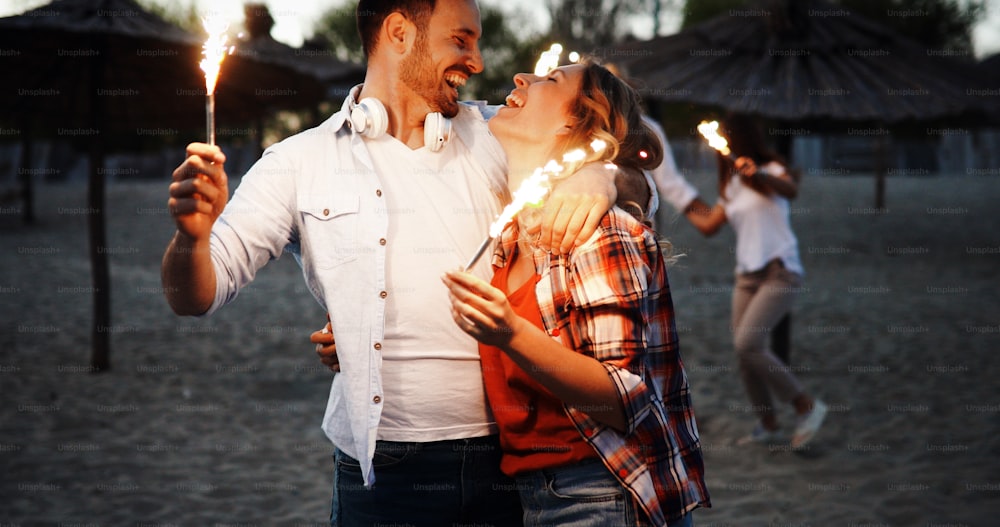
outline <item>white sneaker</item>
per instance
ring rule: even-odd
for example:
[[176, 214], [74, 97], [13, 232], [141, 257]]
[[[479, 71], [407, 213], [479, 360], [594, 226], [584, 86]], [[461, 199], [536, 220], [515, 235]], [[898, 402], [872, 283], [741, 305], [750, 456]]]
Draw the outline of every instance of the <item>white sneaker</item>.
[[802, 448], [811, 441], [821, 426], [826, 416], [828, 408], [826, 404], [817, 399], [814, 402], [812, 410], [799, 418], [790, 444], [792, 448]]

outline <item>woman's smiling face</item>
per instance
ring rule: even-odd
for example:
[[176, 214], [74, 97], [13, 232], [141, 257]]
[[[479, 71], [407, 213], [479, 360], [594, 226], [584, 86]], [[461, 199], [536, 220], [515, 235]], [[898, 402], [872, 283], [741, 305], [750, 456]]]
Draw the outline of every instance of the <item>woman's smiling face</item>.
[[549, 143], [554, 145], [561, 133], [572, 124], [569, 112], [571, 103], [579, 97], [585, 66], [575, 64], [554, 69], [545, 76], [537, 76], [529, 74], [518, 74], [514, 76], [515, 88], [506, 99], [506, 103], [489, 122], [489, 129], [505, 148], [517, 142], [525, 142], [536, 145]]

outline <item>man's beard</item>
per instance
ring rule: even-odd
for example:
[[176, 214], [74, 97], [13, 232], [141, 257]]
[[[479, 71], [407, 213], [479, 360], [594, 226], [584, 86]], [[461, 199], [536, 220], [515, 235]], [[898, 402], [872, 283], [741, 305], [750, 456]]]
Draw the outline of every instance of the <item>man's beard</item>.
[[437, 76], [432, 64], [426, 35], [422, 31], [417, 37], [413, 52], [401, 62], [400, 78], [403, 83], [424, 99], [433, 111], [437, 111], [449, 118], [455, 117], [458, 113], [459, 108], [457, 102], [452, 100], [440, 87], [444, 81]]

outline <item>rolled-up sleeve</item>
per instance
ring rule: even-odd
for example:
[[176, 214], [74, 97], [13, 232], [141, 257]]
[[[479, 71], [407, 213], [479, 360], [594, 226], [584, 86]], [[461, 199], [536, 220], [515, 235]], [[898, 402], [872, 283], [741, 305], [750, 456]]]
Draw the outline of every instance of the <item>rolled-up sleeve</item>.
[[205, 316], [209, 315], [219, 308], [235, 299], [240, 289], [252, 281], [257, 271], [270, 261], [279, 257], [286, 246], [294, 241], [295, 170], [281, 154], [269, 150], [253, 166], [242, 179], [237, 189], [213, 227], [210, 242], [212, 260], [216, 278], [215, 300]]
[[626, 434], [631, 434], [651, 410], [654, 396], [647, 383], [646, 360], [651, 303], [647, 301], [651, 270], [647, 256], [642, 228], [638, 224], [632, 232], [616, 224], [602, 225], [599, 236], [577, 249], [573, 257], [569, 283], [575, 309], [570, 316], [570, 327], [579, 352], [593, 357], [603, 364], [615, 386], [626, 418]]

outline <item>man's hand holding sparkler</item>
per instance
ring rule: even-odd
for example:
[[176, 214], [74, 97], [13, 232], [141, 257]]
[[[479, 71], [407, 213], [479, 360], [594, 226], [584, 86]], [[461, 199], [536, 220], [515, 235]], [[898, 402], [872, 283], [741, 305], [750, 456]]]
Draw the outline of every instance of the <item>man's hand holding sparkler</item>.
[[202, 143], [192, 143], [187, 148], [187, 158], [173, 173], [173, 178], [169, 190], [168, 210], [176, 222], [178, 232], [195, 240], [208, 240], [212, 226], [221, 213], [228, 201], [228, 182], [224, 168], [225, 156], [219, 147]]
[[217, 146], [200, 143], [191, 143], [187, 149], [188, 158], [174, 171], [169, 190], [168, 209], [176, 224], [177, 230], [164, 255], [161, 276], [165, 295], [172, 309], [179, 315], [199, 315], [207, 311], [213, 302], [216, 288], [216, 280], [210, 253], [210, 235], [214, 224], [228, 202], [228, 182], [224, 168], [225, 156]]

